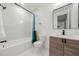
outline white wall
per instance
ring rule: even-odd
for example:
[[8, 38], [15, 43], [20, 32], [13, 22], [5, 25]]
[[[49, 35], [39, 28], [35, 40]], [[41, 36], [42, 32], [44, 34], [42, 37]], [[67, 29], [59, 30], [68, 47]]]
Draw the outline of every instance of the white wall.
[[1, 39], [6, 36], [5, 31], [3, 26], [4, 26], [3, 22], [2, 18], [3, 20], [2, 15], [2, 7], [0, 7], [0, 39]]
[[3, 39], [9, 40], [13, 40], [21, 38], [30, 37], [31, 37], [31, 27], [32, 23], [31, 25], [32, 19], [32, 15], [26, 11], [19, 7], [13, 4], [8, 3], [10, 4], [7, 3], [2, 5], [6, 6], [6, 9], [4, 10], [2, 10], [2, 16], [3, 20], [2, 18], [4, 24], [5, 34], [6, 32], [6, 37]]

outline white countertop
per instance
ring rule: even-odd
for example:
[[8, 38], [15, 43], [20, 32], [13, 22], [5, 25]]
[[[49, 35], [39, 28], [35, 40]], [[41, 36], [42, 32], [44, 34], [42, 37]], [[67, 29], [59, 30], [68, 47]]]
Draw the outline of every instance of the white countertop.
[[68, 39], [75, 40], [79, 40], [79, 36], [73, 35], [54, 35], [52, 34], [49, 36], [56, 37]]

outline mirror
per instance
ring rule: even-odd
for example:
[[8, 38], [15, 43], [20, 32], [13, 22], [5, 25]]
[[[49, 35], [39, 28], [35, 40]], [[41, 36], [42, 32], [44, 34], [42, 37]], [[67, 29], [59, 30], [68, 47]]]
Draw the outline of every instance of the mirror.
[[61, 15], [56, 18], [58, 19], [57, 22], [58, 22], [57, 27], [59, 29], [66, 29], [67, 27], [66, 26], [67, 14], [63, 14], [65, 15]]
[[70, 3], [68, 4], [63, 6], [55, 9], [53, 11], [53, 28], [56, 29], [78, 29], [79, 27], [79, 3]]
[[64, 9], [59, 9], [54, 11], [53, 14], [54, 18], [53, 16], [54, 24], [54, 29], [69, 29], [70, 27], [70, 23], [69, 23], [71, 18], [68, 16], [70, 16], [70, 12], [69, 9], [63, 8]]

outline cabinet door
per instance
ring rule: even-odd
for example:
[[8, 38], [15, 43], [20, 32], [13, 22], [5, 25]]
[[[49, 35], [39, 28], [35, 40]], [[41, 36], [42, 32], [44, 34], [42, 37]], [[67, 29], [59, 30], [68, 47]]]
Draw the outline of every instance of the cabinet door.
[[50, 41], [49, 54], [51, 56], [63, 56], [64, 55], [63, 53], [64, 49], [63, 51], [63, 46], [62, 39], [61, 38], [51, 37], [50, 36]]
[[64, 45], [64, 55], [67, 56], [79, 56], [79, 41], [73, 40], [71, 40], [67, 39], [65, 44]]

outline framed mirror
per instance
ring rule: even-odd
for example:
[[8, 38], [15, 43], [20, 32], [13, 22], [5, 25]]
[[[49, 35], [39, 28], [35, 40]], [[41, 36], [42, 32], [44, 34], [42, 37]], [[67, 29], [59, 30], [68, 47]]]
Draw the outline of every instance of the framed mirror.
[[70, 3], [68, 4], [63, 6], [55, 9], [53, 11], [53, 20], [52, 18], [53, 22], [53, 29], [78, 29], [79, 27], [79, 4], [77, 3]]
[[66, 7], [60, 8], [53, 11], [53, 21], [54, 19], [53, 23], [54, 29], [70, 29], [71, 27], [70, 23], [71, 19], [70, 14], [71, 16], [71, 10], [72, 9], [68, 8], [68, 6]]

